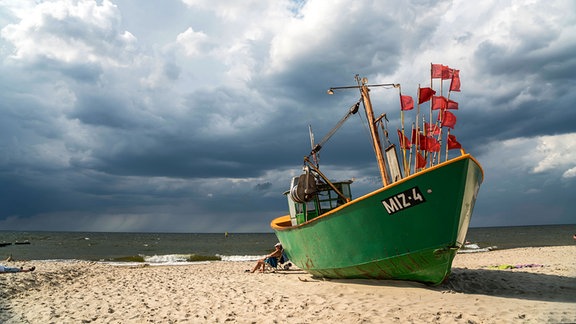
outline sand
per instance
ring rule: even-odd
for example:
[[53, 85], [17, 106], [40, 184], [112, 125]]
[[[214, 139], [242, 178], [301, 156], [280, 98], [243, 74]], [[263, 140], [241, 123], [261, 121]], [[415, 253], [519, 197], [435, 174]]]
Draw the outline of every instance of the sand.
[[[36, 271], [30, 273], [0, 274], [0, 323], [339, 323], [576, 323], [576, 246], [559, 247], [525, 248], [457, 255], [453, 265], [453, 272], [444, 284], [434, 287], [412, 282], [377, 280], [321, 280], [297, 269], [272, 273], [244, 273], [253, 266], [253, 262], [219, 262], [174, 266], [117, 266], [108, 264], [83, 262], [9, 262], [10, 266], [37, 266]], [[503, 269], [506, 265], [526, 265], [520, 268]]]

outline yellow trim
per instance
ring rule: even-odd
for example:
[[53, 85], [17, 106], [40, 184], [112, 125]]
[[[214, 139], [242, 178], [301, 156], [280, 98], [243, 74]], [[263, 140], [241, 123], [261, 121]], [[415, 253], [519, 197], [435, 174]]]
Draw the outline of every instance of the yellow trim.
[[[291, 224], [290, 215], [284, 215], [286, 216], [281, 216], [274, 219], [270, 224], [270, 226], [274, 229], [280, 230], [284, 229], [288, 227], [292, 227]], [[279, 224], [287, 225], [289, 226], [282, 226]]]
[[275, 230], [284, 230], [291, 228], [299, 227], [322, 218], [327, 217], [346, 207], [350, 204], [353, 204], [363, 200], [380, 193], [381, 192], [389, 189], [411, 179], [419, 176], [424, 173], [430, 172], [436, 169], [455, 162], [466, 159], [470, 159], [478, 165], [482, 174], [482, 180], [484, 177], [484, 172], [479, 162], [474, 157], [469, 154], [464, 154], [459, 157], [457, 157], [421, 171], [404, 178], [385, 187], [378, 189], [346, 203], [324, 214], [296, 226], [291, 226], [290, 215], [281, 216], [273, 220], [270, 225]]

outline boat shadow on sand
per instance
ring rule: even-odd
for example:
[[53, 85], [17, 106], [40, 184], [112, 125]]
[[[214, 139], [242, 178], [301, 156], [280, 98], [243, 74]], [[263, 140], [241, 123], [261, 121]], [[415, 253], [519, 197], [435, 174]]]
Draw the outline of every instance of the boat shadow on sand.
[[542, 301], [569, 302], [576, 302], [576, 278], [550, 274], [536, 273], [517, 270], [479, 269], [453, 268], [451, 273], [445, 282], [435, 287], [429, 287], [431, 289], [449, 292], [484, 295]]
[[446, 293], [459, 293], [484, 295], [498, 297], [543, 301], [564, 302], [576, 303], [576, 278], [549, 274], [536, 273], [514, 270], [482, 269], [453, 268], [452, 272], [444, 282], [436, 286], [432, 286], [421, 283], [409, 281], [365, 279], [328, 279], [306, 276], [305, 271], [289, 272], [285, 274], [299, 274], [304, 276], [298, 278], [302, 281], [329, 281], [347, 284], [358, 284], [375, 286], [405, 288], [419, 288]]

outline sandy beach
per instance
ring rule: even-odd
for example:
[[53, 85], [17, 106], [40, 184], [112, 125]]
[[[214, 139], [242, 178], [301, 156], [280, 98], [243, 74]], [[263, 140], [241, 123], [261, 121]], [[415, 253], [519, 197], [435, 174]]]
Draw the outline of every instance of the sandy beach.
[[297, 269], [272, 273], [244, 273], [255, 264], [246, 262], [219, 262], [174, 266], [123, 266], [86, 262], [8, 262], [9, 266], [36, 266], [36, 271], [28, 273], [0, 274], [0, 323], [273, 323], [559, 323], [576, 323], [576, 246], [558, 247], [524, 248], [457, 255], [453, 265], [453, 272], [448, 280], [440, 286], [432, 287], [412, 282], [369, 280], [321, 280]]

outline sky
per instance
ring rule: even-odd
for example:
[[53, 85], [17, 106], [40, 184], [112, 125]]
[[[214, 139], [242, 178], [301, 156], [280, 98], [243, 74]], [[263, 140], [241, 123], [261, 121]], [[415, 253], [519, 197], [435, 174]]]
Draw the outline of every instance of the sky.
[[[355, 85], [354, 75], [368, 78], [369, 83], [401, 83], [402, 94], [416, 96], [418, 86], [430, 87], [430, 63], [441, 64], [460, 70], [461, 92], [452, 92], [451, 98], [459, 103], [456, 128], [452, 131], [465, 150], [481, 163], [485, 175], [470, 226], [477, 227], [576, 223], [576, 1], [518, 1], [496, 0], [473, 1], [317, 0], [232, 1], [186, 0], [147, 1], [125, 0], [58, 0], [50, 1], [0, 0], [0, 230], [110, 231], [129, 232], [270, 232], [270, 220], [288, 213], [284, 194], [292, 177], [301, 173], [302, 158], [310, 153], [309, 124], [318, 143], [358, 99], [358, 91], [339, 91], [331, 97], [325, 93], [329, 87]], [[352, 194], [358, 196], [379, 187], [379, 173], [362, 119], [354, 116], [323, 146], [320, 167], [330, 178], [355, 179]], [[391, 135], [400, 127], [398, 89], [375, 88], [371, 93], [376, 114], [387, 113]]]

